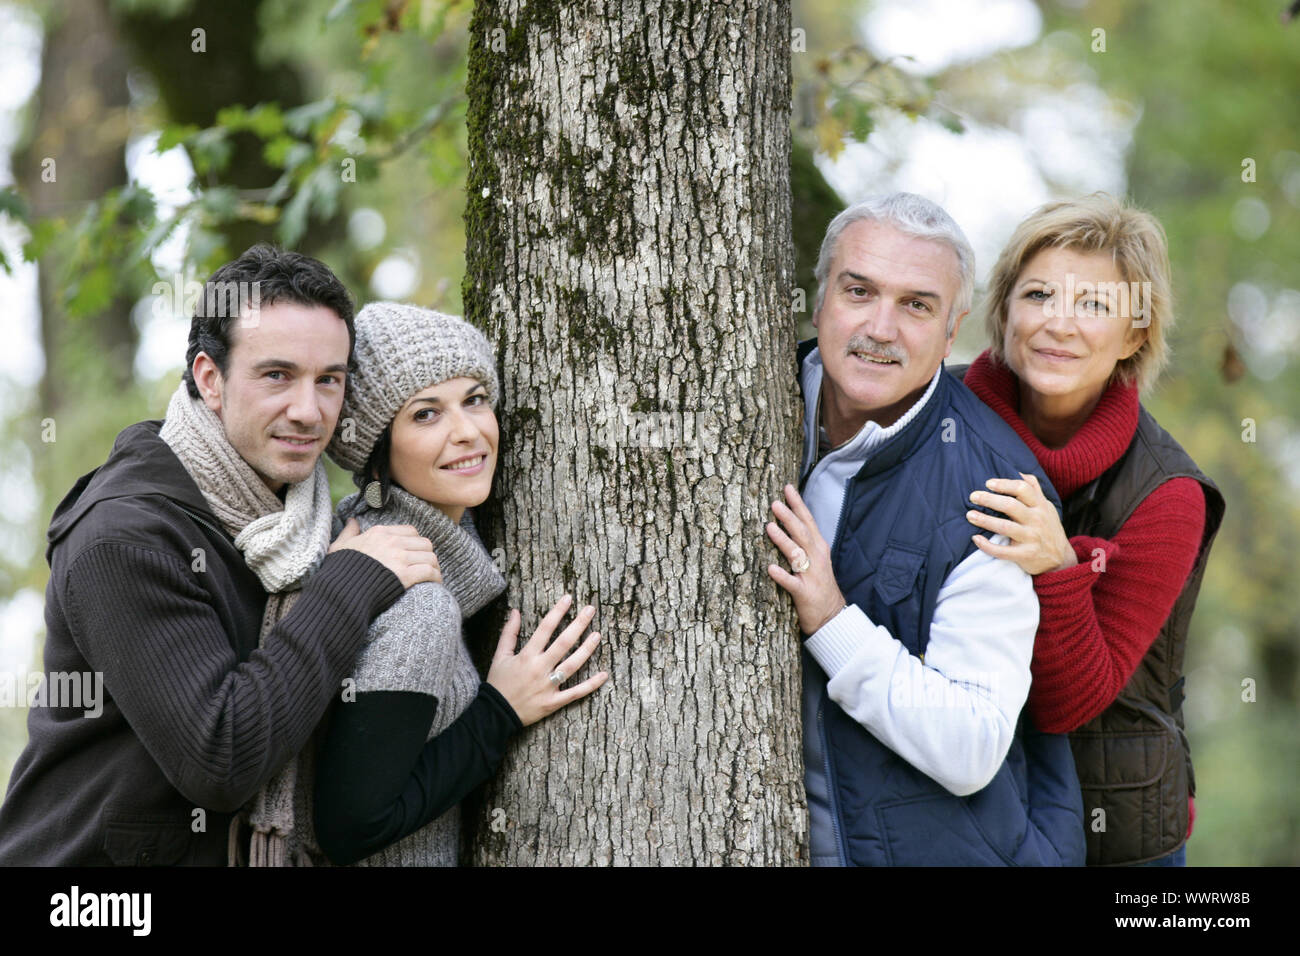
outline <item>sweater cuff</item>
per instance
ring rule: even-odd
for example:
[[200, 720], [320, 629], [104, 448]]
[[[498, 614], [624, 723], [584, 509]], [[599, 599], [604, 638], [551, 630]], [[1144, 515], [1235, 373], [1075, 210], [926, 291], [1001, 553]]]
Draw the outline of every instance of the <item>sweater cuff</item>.
[[522, 730], [524, 726], [514, 710], [501, 693], [490, 683], [483, 681], [479, 687], [479, 696], [486, 698], [496, 706], [501, 716], [506, 717], [513, 723], [515, 733]]
[[812, 656], [831, 679], [865, 648], [870, 644], [872, 636], [878, 628], [856, 604], [849, 604], [805, 641], [805, 645]]
[[1034, 576], [1034, 587], [1041, 600], [1062, 597], [1070, 598], [1089, 591], [1095, 584], [1109, 561], [1119, 553], [1119, 546], [1106, 539], [1087, 536], [1076, 536], [1069, 539], [1078, 562], [1070, 567], [1042, 573]]
[[359, 550], [349, 548], [327, 553], [318, 571], [309, 577], [305, 590], [316, 587], [324, 587], [369, 604], [369, 618], [373, 618], [393, 604], [406, 590], [400, 579], [382, 563]]

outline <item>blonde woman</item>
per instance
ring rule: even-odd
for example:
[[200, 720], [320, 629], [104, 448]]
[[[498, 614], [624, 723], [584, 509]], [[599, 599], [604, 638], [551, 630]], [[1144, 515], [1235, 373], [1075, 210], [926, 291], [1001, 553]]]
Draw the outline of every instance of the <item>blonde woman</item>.
[[[1027, 709], [1041, 731], [1070, 733], [1084, 801], [1089, 865], [1183, 865], [1193, 814], [1194, 781], [1181, 709], [1185, 642], [1204, 567], [1225, 509], [1220, 491], [1138, 401], [1168, 362], [1167, 334], [1173, 323], [1165, 233], [1153, 217], [1101, 193], [1078, 200], [1044, 205], [1019, 226], [992, 271], [985, 307], [991, 345], [966, 369], [953, 369], [978, 396], [1014, 428], [1039, 461], [1063, 502], [1063, 521], [1031, 475], [1003, 475], [972, 491], [971, 502], [1002, 514], [969, 513], [978, 548], [1014, 562], [1033, 576], [1041, 608]], [[997, 546], [987, 538], [1004, 533], [1011, 543]]]

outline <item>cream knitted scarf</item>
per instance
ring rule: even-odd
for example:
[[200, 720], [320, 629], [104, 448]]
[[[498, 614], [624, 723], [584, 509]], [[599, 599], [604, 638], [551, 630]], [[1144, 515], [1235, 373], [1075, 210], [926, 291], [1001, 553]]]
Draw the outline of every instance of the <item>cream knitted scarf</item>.
[[[221, 419], [200, 399], [192, 399], [183, 382], [172, 396], [160, 434], [188, 471], [208, 504], [270, 596], [262, 620], [258, 646], [294, 603], [307, 576], [320, 565], [330, 545], [332, 516], [327, 476], [319, 460], [309, 479], [288, 486], [283, 504], [228, 442]], [[310, 743], [298, 757], [288, 763], [231, 823], [229, 863], [238, 862], [238, 830], [242, 817], [252, 826], [249, 865], [311, 865], [302, 828], [310, 826], [310, 816], [294, 806], [295, 781], [312, 751]]]

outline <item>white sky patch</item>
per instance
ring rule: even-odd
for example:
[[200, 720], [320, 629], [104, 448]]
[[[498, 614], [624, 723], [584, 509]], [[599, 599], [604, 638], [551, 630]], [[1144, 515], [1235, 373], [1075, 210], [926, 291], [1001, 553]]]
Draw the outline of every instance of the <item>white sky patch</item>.
[[350, 216], [348, 223], [349, 238], [358, 250], [367, 251], [377, 247], [386, 236], [386, 222], [381, 213], [370, 207], [357, 208]]
[[[169, 309], [163, 310], [155, 306], [156, 298], [147, 297], [138, 301], [133, 308], [132, 317], [140, 332], [140, 342], [135, 359], [135, 372], [138, 378], [145, 380], [154, 380], [184, 367], [190, 327], [190, 319]], [[185, 290], [182, 284], [182, 296]]]
[[976, 252], [976, 275], [982, 280], [1016, 225], [1034, 208], [1051, 198], [1050, 190], [1035, 167], [1022, 140], [1010, 131], [972, 127], [964, 134], [954, 134], [933, 121], [894, 117], [883, 120], [865, 144], [851, 144], [834, 164], [823, 164], [821, 169], [848, 204], [873, 194], [900, 190], [918, 193], [944, 207], [963, 229]]
[[27, 102], [39, 81], [42, 33], [39, 20], [33, 11], [8, 3], [0, 3], [0, 110], [17, 110]]
[[12, 184], [12, 175], [10, 150], [18, 133], [16, 113], [25, 105], [39, 82], [42, 44], [42, 32], [39, 19], [33, 11], [8, 2], [0, 2], [0, 148], [0, 185]]
[[[183, 309], [188, 297], [187, 284], [198, 280], [180, 272], [189, 236], [189, 223], [182, 223], [152, 252], [151, 261], [163, 281], [173, 287], [167, 294], [146, 296], [134, 305], [132, 315], [140, 335], [134, 366], [137, 377], [144, 380], [156, 379], [183, 366], [191, 318]], [[147, 186], [156, 196], [160, 218], [173, 215], [176, 209], [195, 198], [191, 186], [194, 174], [189, 158], [181, 147], [176, 146], [160, 154], [155, 150], [160, 133], [154, 131], [129, 141], [127, 148], [127, 169], [131, 180]]]
[[370, 286], [373, 292], [382, 299], [391, 300], [400, 300], [410, 295], [418, 287], [420, 273], [417, 258], [411, 249], [397, 249], [378, 264], [371, 275]]
[[[1272, 297], [1260, 286], [1248, 280], [1233, 285], [1226, 300], [1229, 316], [1241, 333], [1245, 349], [1245, 358], [1255, 376], [1266, 381], [1274, 378], [1286, 368], [1291, 356], [1300, 351], [1300, 291], [1288, 288], [1280, 290]], [[1290, 473], [1293, 483], [1300, 487], [1300, 472]]]
[[[21, 245], [29, 238], [25, 227], [0, 216], [0, 242], [14, 273], [0, 273], [0, 415], [10, 415], [27, 403], [44, 370], [37, 319], [37, 268], [22, 261]], [[0, 2], [0, 186], [13, 184], [10, 152], [19, 133], [19, 114], [39, 82], [42, 33], [39, 20], [31, 10]], [[0, 521], [0, 550], [9, 555], [17, 555], [30, 546], [24, 525], [33, 520], [38, 496], [31, 480], [30, 451], [18, 441], [9, 446], [0, 465], [0, 496], [6, 503], [4, 520]], [[24, 673], [32, 666], [36, 638], [43, 626], [43, 595], [27, 588], [0, 602], [0, 672]]]
[[884, 0], [873, 5], [861, 22], [869, 46], [876, 55], [885, 58], [910, 56], [912, 60], [897, 60], [898, 67], [913, 73], [933, 74], [954, 64], [981, 58], [999, 50], [1028, 45], [1036, 40], [1042, 28], [1042, 18], [1037, 6], [1029, 0]]
[[1140, 110], [1109, 97], [1095, 85], [1078, 83], [1059, 93], [1044, 93], [1019, 113], [1014, 124], [1024, 143], [1030, 157], [1048, 180], [1071, 192], [1085, 194], [1100, 190], [1121, 196], [1126, 186], [1125, 157], [1140, 117]]
[[0, 674], [5, 673], [19, 674], [27, 672], [33, 665], [35, 638], [43, 627], [43, 597], [37, 590], [25, 589], [16, 593], [8, 602], [0, 603]]
[[188, 156], [182, 147], [175, 146], [160, 154], [155, 150], [161, 134], [157, 131], [152, 131], [147, 134], [130, 140], [126, 149], [126, 163], [130, 180], [145, 184], [153, 193], [160, 206], [173, 208], [189, 201], [194, 195], [189, 187], [194, 175]]
[[[5, 218], [0, 218], [0, 244], [13, 270], [12, 275], [0, 270], [0, 343], [0, 378], [7, 379], [18, 385], [33, 388], [39, 383], [44, 371], [44, 359], [39, 339], [38, 306], [38, 275], [36, 265], [22, 261], [22, 246], [28, 237], [26, 228]], [[6, 407], [0, 404], [0, 414], [4, 413]]]
[[[162, 218], [172, 215], [177, 208], [191, 201], [195, 195], [191, 188], [194, 172], [188, 156], [180, 146], [175, 146], [160, 154], [155, 150], [160, 135], [157, 130], [128, 141], [126, 161], [129, 180], [144, 185], [152, 191], [158, 204], [158, 215]], [[151, 262], [160, 274], [169, 277], [180, 269], [183, 262], [189, 234], [189, 223], [182, 223], [152, 253]]]
[[[0, 339], [5, 345], [0, 351], [0, 377], [9, 379], [21, 386], [34, 386], [45, 370], [36, 320], [37, 273], [34, 265], [23, 262], [21, 248], [28, 238], [27, 229], [5, 217], [0, 217], [0, 244], [12, 269], [12, 274], [0, 270]], [[26, 104], [39, 82], [42, 33], [39, 18], [30, 10], [5, 2], [0, 2], [0, 186], [12, 185], [11, 151], [19, 134], [19, 112]]]

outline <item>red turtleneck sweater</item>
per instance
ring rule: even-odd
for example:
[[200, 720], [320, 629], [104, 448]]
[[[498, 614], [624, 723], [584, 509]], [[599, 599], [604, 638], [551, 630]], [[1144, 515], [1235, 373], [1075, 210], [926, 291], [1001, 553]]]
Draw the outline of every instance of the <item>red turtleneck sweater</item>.
[[[1158, 635], [1196, 560], [1205, 524], [1204, 494], [1192, 478], [1174, 478], [1157, 487], [1135, 510], [1112, 540], [1078, 535], [1070, 539], [1079, 563], [1075, 566], [1034, 576], [1034, 584], [1040, 603], [1040, 619], [1031, 666], [1032, 680], [1027, 706], [1036, 725], [1045, 732], [1069, 732], [1094, 719], [1113, 703]], [[1063, 500], [1107, 470], [1127, 449], [1137, 428], [1139, 403], [1136, 386], [1109, 385], [1088, 419], [1063, 448], [1051, 449], [1042, 444], [1019, 416], [1019, 379], [1001, 363], [993, 364], [986, 349], [970, 366], [964, 383], [1011, 426], [1031, 450]], [[1093, 572], [1095, 561], [1104, 573]]]

